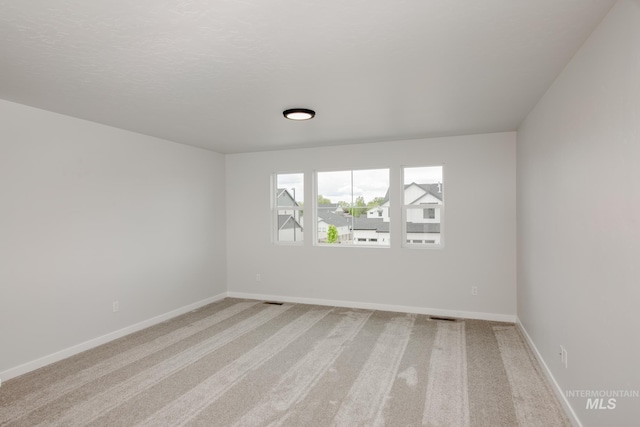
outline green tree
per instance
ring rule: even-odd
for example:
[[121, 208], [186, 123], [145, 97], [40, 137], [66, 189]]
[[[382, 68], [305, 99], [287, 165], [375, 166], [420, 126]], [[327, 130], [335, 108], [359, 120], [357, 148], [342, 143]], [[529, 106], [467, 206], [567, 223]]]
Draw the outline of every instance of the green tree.
[[375, 197], [373, 200], [367, 203], [367, 207], [370, 208], [371, 208], [383, 205], [384, 199], [383, 197]]
[[338, 241], [338, 233], [337, 228], [333, 225], [329, 225], [327, 233], [327, 242], [330, 243], [337, 243]]
[[318, 205], [329, 204], [331, 204], [332, 203], [330, 199], [326, 198], [325, 199], [322, 195], [318, 195], [318, 202], [317, 200]]
[[354, 207], [350, 208], [349, 211], [350, 214], [355, 217], [359, 217], [361, 214], [365, 213], [367, 209], [367, 205], [364, 200], [364, 196], [358, 196], [356, 199]]

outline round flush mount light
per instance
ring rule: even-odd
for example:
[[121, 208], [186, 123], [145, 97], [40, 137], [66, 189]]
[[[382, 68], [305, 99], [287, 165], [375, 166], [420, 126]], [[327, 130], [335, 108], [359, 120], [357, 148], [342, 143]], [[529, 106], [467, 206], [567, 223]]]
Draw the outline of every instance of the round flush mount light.
[[293, 120], [299, 121], [312, 119], [315, 115], [315, 111], [309, 109], [299, 108], [292, 109], [288, 109], [283, 112], [284, 117], [288, 119]]

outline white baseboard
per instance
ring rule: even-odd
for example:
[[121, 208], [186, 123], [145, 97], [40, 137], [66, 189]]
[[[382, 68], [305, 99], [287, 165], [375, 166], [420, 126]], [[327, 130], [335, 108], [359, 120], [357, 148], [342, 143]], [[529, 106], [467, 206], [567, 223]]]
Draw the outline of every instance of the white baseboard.
[[107, 334], [84, 342], [43, 357], [4, 371], [0, 373], [0, 381], [5, 381], [32, 371], [90, 349], [138, 331], [160, 323], [211, 303], [224, 299], [227, 295], [226, 292], [221, 294], [190, 304], [152, 318]]
[[557, 397], [558, 397], [563, 408], [566, 414], [569, 418], [572, 424], [576, 427], [584, 427], [570, 404], [558, 383], [545, 362], [530, 336], [520, 321], [520, 319], [516, 317], [516, 324], [533, 352], [540, 363], [547, 378], [551, 384]]
[[332, 300], [309, 298], [281, 296], [235, 292], [229, 292], [226, 294], [230, 297], [258, 300], [266, 300], [293, 303], [310, 304], [326, 306], [332, 306], [375, 310], [397, 312], [421, 314], [470, 319], [474, 319], [515, 323], [516, 315], [511, 315], [490, 313], [435, 309], [409, 306], [391, 305], [350, 301]]

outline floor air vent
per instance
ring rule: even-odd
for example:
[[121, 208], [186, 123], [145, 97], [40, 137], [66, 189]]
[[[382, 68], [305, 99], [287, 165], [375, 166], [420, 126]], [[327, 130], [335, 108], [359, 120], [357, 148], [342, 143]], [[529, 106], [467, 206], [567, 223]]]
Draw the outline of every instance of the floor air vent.
[[455, 322], [459, 320], [455, 318], [446, 317], [432, 316], [428, 317], [432, 320], [441, 321]]
[[281, 302], [266, 301], [262, 304], [274, 305], [278, 305], [280, 306], [284, 304]]

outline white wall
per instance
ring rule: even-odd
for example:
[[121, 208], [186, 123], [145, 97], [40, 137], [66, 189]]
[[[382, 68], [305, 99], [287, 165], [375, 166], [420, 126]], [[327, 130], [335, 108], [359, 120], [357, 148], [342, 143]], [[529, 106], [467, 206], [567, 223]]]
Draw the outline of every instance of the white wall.
[[[232, 293], [258, 294], [348, 302], [378, 304], [477, 313], [489, 313], [515, 318], [515, 133], [494, 134], [454, 137], [232, 155], [226, 155], [227, 203], [228, 290]], [[271, 244], [270, 175], [277, 172], [306, 172], [305, 205], [310, 206], [312, 190], [310, 179], [313, 171], [378, 168], [391, 168], [391, 198], [398, 201], [391, 209], [392, 219], [400, 218], [401, 166], [444, 164], [445, 212], [445, 249], [404, 249], [400, 247], [400, 220], [391, 221], [392, 248], [342, 247], [317, 247], [307, 240], [303, 246], [281, 246]], [[479, 286], [479, 296], [471, 296], [471, 286]], [[262, 280], [258, 283], [254, 276], [259, 273]], [[305, 229], [305, 236], [313, 235]]]
[[[211, 152], [121, 130], [0, 100], [0, 375], [20, 374], [22, 363], [32, 368], [35, 360], [227, 291], [224, 192], [224, 156]], [[118, 300], [121, 307], [118, 313], [112, 313], [112, 302]]]
[[[638, 305], [640, 301], [640, 2], [620, 0], [594, 32], [518, 130], [517, 164], [518, 180], [518, 316], [562, 390], [640, 390], [640, 350]], [[636, 426], [640, 417], [640, 399], [618, 399], [615, 410], [587, 410], [585, 398], [572, 398], [570, 403], [585, 426]], [[557, 350], [564, 345], [568, 353], [568, 368], [561, 367]]]

